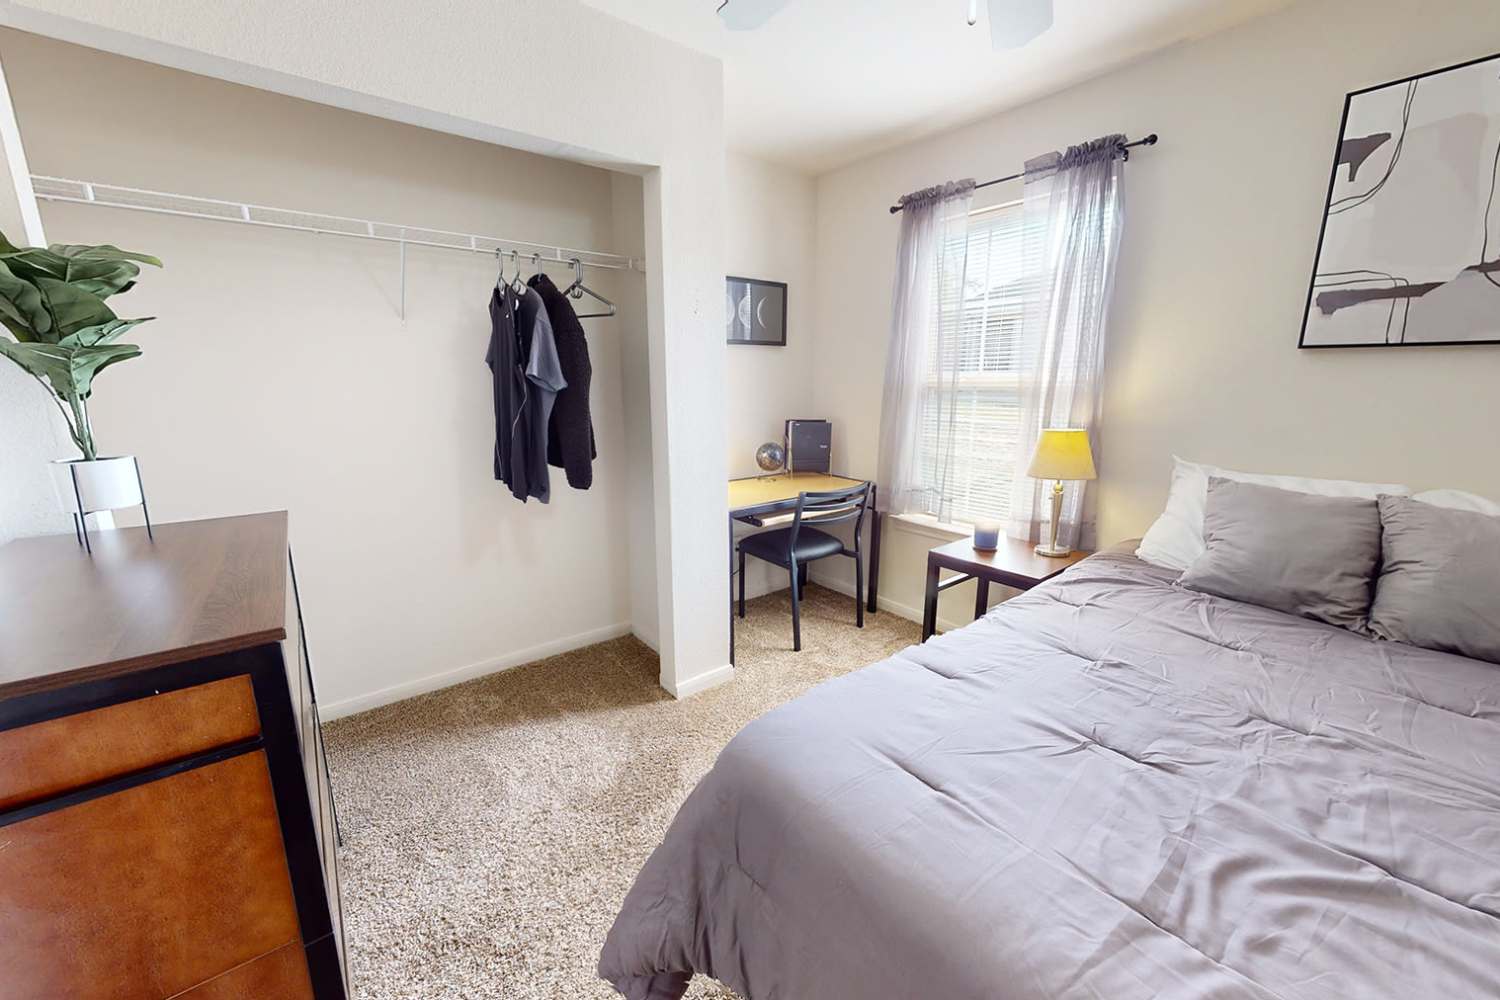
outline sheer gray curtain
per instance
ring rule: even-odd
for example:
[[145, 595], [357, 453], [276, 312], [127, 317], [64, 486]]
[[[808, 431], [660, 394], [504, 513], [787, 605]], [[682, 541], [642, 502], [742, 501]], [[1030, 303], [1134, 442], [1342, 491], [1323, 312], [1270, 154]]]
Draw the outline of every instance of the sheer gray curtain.
[[975, 181], [965, 178], [902, 197], [901, 227], [893, 287], [892, 318], [885, 376], [878, 461], [879, 509], [897, 514], [929, 508], [933, 471], [941, 478], [942, 455], [923, 455], [920, 433], [924, 395], [933, 350], [952, 337], [944, 328], [958, 324], [957, 311], [940, 307], [963, 283], [963, 255], [944, 254], [945, 246], [964, 244]]
[[[1025, 166], [1024, 221], [1025, 301], [1021, 337], [1021, 403], [1008, 534], [1033, 543], [1041, 539], [1050, 510], [1044, 484], [1025, 475], [1042, 429], [1086, 426], [1098, 462], [1103, 365], [1107, 316], [1123, 219], [1121, 188], [1123, 160], [1118, 153], [1125, 136], [1111, 135], [1028, 161]], [[1058, 532], [1059, 544], [1076, 548], [1093, 545], [1093, 504], [1085, 482], [1069, 483]]]

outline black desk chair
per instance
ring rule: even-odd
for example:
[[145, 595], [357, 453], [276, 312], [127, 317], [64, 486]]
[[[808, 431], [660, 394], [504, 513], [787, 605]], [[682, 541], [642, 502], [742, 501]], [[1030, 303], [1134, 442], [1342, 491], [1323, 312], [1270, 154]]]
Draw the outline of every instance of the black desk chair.
[[[801, 573], [810, 562], [830, 556], [843, 555], [854, 559], [856, 572], [856, 625], [863, 628], [863, 564], [861, 550], [861, 529], [871, 485], [867, 482], [845, 490], [800, 493], [790, 527], [770, 530], [748, 536], [739, 542], [739, 617], [745, 618], [745, 571], [747, 554], [789, 570], [791, 592], [794, 650], [800, 652], [800, 602], [802, 582]], [[817, 528], [804, 525], [804, 518], [811, 524], [823, 525], [854, 520], [854, 550], [846, 549], [840, 539]]]

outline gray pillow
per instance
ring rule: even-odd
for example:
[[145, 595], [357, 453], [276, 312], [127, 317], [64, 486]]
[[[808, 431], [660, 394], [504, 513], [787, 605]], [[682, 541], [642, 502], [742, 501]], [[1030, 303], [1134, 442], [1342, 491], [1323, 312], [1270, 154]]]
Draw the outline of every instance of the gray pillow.
[[1205, 553], [1187, 568], [1179, 582], [1187, 588], [1310, 618], [1366, 634], [1375, 571], [1381, 552], [1381, 520], [1376, 500], [1318, 496], [1220, 478], [1210, 477], [1204, 523]]
[[1384, 530], [1383, 560], [1370, 621], [1372, 632], [1381, 638], [1500, 663], [1500, 517], [1464, 510], [1442, 508], [1404, 497], [1381, 496], [1378, 502]]

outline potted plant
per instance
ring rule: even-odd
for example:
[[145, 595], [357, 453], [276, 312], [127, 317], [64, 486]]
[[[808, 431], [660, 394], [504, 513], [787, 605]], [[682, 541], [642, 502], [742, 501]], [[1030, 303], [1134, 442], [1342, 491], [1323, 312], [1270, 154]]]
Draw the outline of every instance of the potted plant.
[[49, 247], [15, 247], [0, 232], [0, 321], [16, 340], [0, 337], [0, 353], [36, 379], [56, 402], [82, 457], [54, 461], [53, 470], [63, 504], [80, 518], [79, 529], [82, 536], [81, 514], [143, 504], [138, 467], [131, 455], [99, 456], [88, 409], [94, 378], [107, 367], [142, 354], [137, 345], [119, 342], [122, 334], [151, 318], [120, 319], [104, 301], [133, 287], [142, 263], [162, 266], [156, 258], [106, 245], [96, 246], [55, 244]]

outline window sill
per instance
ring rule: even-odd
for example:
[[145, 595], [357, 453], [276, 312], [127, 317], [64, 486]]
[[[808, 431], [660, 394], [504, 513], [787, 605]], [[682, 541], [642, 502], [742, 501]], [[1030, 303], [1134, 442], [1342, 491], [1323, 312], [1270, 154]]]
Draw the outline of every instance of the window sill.
[[941, 540], [945, 542], [971, 536], [974, 530], [970, 524], [942, 522], [932, 515], [918, 514], [892, 514], [886, 519], [901, 530]]

